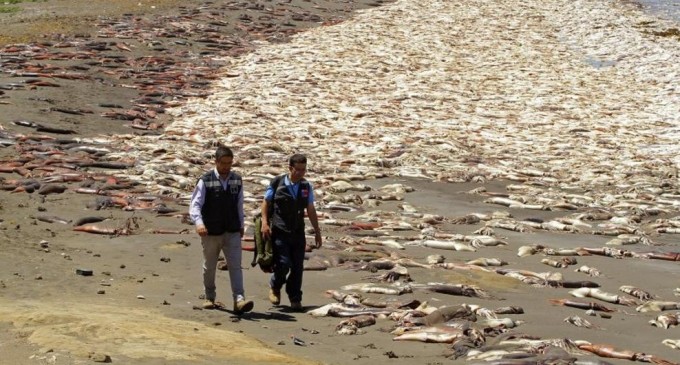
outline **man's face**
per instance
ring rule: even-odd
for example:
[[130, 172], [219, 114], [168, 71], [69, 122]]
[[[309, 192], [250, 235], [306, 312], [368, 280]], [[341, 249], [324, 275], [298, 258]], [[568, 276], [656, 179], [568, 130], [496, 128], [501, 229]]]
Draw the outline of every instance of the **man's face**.
[[224, 176], [228, 175], [230, 172], [233, 161], [233, 157], [229, 156], [224, 156], [219, 159], [216, 160], [216, 168], [219, 174], [219, 175]]
[[290, 174], [291, 180], [292, 182], [296, 182], [302, 179], [304, 176], [306, 172], [306, 163], [297, 163], [292, 166], [289, 167]]

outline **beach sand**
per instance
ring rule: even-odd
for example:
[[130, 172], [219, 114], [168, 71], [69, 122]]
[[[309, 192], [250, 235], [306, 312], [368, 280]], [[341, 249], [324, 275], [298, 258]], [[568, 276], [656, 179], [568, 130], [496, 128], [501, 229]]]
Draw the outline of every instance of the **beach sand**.
[[[317, 318], [287, 311], [285, 296], [281, 307], [272, 307], [267, 300], [267, 274], [249, 265], [252, 253], [244, 251], [245, 284], [248, 297], [255, 301], [254, 312], [238, 317], [229, 311], [197, 310], [201, 303], [200, 242], [194, 233], [164, 235], [143, 233], [115, 238], [71, 232], [71, 225], [38, 222], [30, 218], [41, 206], [48, 213], [71, 219], [93, 214], [83, 208], [92, 198], [70, 193], [41, 200], [34, 196], [11, 195], [3, 199], [2, 262], [0, 317], [3, 323], [0, 349], [7, 364], [32, 364], [37, 363], [80, 364], [93, 353], [110, 356], [114, 363], [137, 364], [265, 363], [412, 364], [466, 363], [461, 359], [455, 361], [445, 358], [451, 351], [447, 345], [392, 341], [392, 320], [380, 319], [362, 335], [346, 336], [336, 334], [334, 330], [341, 318]], [[416, 299], [437, 307], [476, 303], [490, 309], [506, 306], [521, 306], [526, 314], [509, 316], [525, 322], [517, 331], [545, 338], [567, 338], [614, 344], [619, 347], [672, 359], [678, 354], [659, 343], [662, 339], [672, 337], [674, 329], [664, 330], [646, 324], [659, 313], [636, 313], [634, 308], [604, 303], [619, 310], [609, 319], [585, 316], [583, 310], [551, 305], [548, 299], [573, 299], [567, 293], [568, 289], [536, 288], [496, 274], [410, 268], [410, 276], [418, 282], [445, 282], [477, 285], [493, 295], [495, 299], [480, 299], [419, 292], [399, 296], [400, 300]], [[540, 263], [542, 256], [517, 258], [517, 248], [522, 245], [539, 243], [553, 247], [601, 247], [609, 238], [583, 234], [553, 233], [517, 233], [504, 231], [498, 233], [509, 242], [509, 246], [485, 247], [475, 252], [457, 252], [409, 247], [398, 254], [423, 262], [427, 255], [440, 253], [450, 262], [460, 263], [479, 257], [494, 257], [510, 262], [507, 267], [537, 271], [560, 271], [569, 280], [592, 280], [601, 284], [603, 290], [615, 293], [620, 285], [634, 285], [673, 301], [670, 290], [678, 281], [662, 279], [677, 277], [680, 272], [677, 263], [600, 257], [578, 257], [578, 265], [565, 269], [554, 269]], [[410, 180], [394, 180], [417, 188], [404, 199], [423, 212], [455, 217], [474, 212], [489, 213], [497, 209], [464, 192], [479, 184], [440, 184]], [[304, 285], [304, 304], [307, 310], [332, 302], [324, 293], [375, 274], [338, 267], [322, 271], [306, 271]], [[118, 223], [134, 215], [139, 217], [140, 233], [155, 228], [176, 228], [176, 221], [148, 214], [107, 210], [98, 212]], [[227, 273], [221, 270], [218, 274], [218, 299], [230, 306]], [[564, 323], [563, 318], [578, 314], [600, 328], [587, 330]], [[583, 263], [600, 269], [604, 276], [591, 278], [572, 270]], [[469, 234], [482, 225], [458, 225], [444, 231]], [[548, 218], [550, 213], [510, 211], [518, 217]], [[327, 246], [341, 233], [324, 227]], [[502, 191], [503, 183], [484, 184], [491, 191]], [[77, 276], [76, 269], [91, 269], [93, 276]], [[294, 346], [291, 335], [306, 342], [307, 346]], [[333, 255], [333, 250], [321, 249], [320, 254]], [[39, 245], [42, 240], [49, 242], [47, 251]], [[376, 180], [374, 184], [378, 186], [391, 181]], [[368, 295], [382, 300], [387, 296]], [[629, 362], [614, 360], [615, 365]]]
[[[268, 275], [250, 266], [252, 252], [243, 251], [246, 295], [255, 301], [255, 311], [238, 317], [228, 310], [200, 310], [202, 289], [200, 241], [189, 224], [178, 225], [177, 217], [160, 217], [149, 211], [127, 212], [113, 207], [97, 211], [87, 208], [97, 196], [67, 191], [61, 194], [45, 195], [0, 191], [0, 364], [87, 364], [98, 360], [121, 364], [385, 364], [466, 364], [464, 359], [452, 360], [450, 345], [393, 341], [390, 332], [396, 322], [380, 318], [361, 335], [345, 336], [334, 333], [340, 318], [317, 318], [287, 310], [285, 296], [282, 305], [274, 308], [267, 301]], [[610, 319], [586, 316], [583, 310], [551, 305], [549, 299], [572, 299], [565, 288], [533, 287], [495, 273], [409, 268], [410, 275], [417, 283], [442, 282], [477, 285], [492, 295], [491, 299], [461, 297], [418, 291], [398, 297], [404, 300], [415, 299], [435, 307], [477, 304], [490, 309], [507, 306], [521, 306], [525, 313], [508, 316], [524, 322], [516, 331], [544, 338], [565, 338], [608, 344], [677, 361], [680, 353], [660, 344], [664, 338], [679, 338], [677, 327], [665, 330], [647, 324], [659, 313], [637, 313], [633, 307], [602, 303], [617, 310]], [[660, 299], [675, 301], [672, 290], [679, 286], [680, 268], [676, 262], [591, 256], [577, 257], [578, 265], [559, 270], [540, 263], [542, 255], [519, 258], [516, 251], [521, 245], [540, 244], [556, 248], [601, 247], [612, 237], [575, 233], [538, 231], [527, 234], [496, 229], [496, 234], [508, 242], [508, 246], [480, 247], [475, 253], [409, 247], [396, 253], [423, 262], [427, 255], [442, 254], [448, 262], [460, 263], [480, 257], [493, 257], [508, 261], [508, 268], [564, 273], [565, 280], [592, 280], [600, 284], [603, 291], [625, 295], [617, 290], [622, 285], [633, 285], [657, 295]], [[422, 212], [453, 218], [472, 213], [510, 212], [515, 218], [551, 219], [567, 213], [512, 209], [484, 203], [484, 197], [465, 193], [481, 186], [492, 192], [504, 192], [509, 180], [480, 183], [438, 183], [412, 178], [386, 178], [362, 182], [375, 188], [397, 182], [416, 189], [404, 195], [404, 202], [386, 202], [378, 209], [397, 212], [406, 201]], [[60, 2], [27, 3], [37, 17], [53, 21], [80, 24], [64, 26], [63, 31], [89, 32], [93, 30], [70, 17], [89, 20], [102, 13], [115, 17], [132, 10], [142, 16], [176, 13], [179, 2], [111, 2], [85, 1], [77, 14], [66, 8], [45, 9]], [[14, 120], [39, 118], [56, 126], [77, 129], [77, 136], [95, 136], [103, 129], [110, 133], [131, 133], [121, 122], [93, 121], [86, 115], [49, 119], [21, 92], [11, 105], [1, 105], [3, 129], [26, 133], [26, 129], [9, 123]], [[371, 272], [350, 270], [341, 266], [305, 272], [303, 305], [308, 310], [334, 301], [324, 293], [350, 283], [365, 282]], [[75, 82], [66, 91], [44, 88], [30, 95], [93, 106], [103, 101], [127, 103], [134, 93], [128, 90], [84, 94]], [[113, 237], [72, 231], [74, 221], [92, 215], [108, 217], [103, 226], [116, 227], [131, 221], [138, 225], [133, 235]], [[349, 232], [341, 228], [323, 225], [326, 246], [312, 254], [330, 256], [338, 253], [331, 248]], [[17, 16], [18, 21], [7, 27], [12, 41], [39, 40], [43, 30], [25, 34], [25, 24], [34, 22]], [[227, 272], [219, 271], [217, 284], [218, 299], [231, 306]], [[484, 224], [456, 225], [445, 223], [437, 228], [447, 233], [471, 234]], [[599, 328], [580, 328], [564, 322], [565, 318], [577, 314]], [[592, 279], [573, 270], [581, 264], [596, 267], [604, 274]], [[677, 242], [671, 237], [652, 237], [656, 242], [669, 244], [654, 249], [677, 252]], [[66, 223], [48, 223], [35, 219], [40, 215], [64, 218]], [[18, 153], [12, 146], [0, 149], [0, 158], [9, 159]], [[153, 229], [188, 230], [186, 234], [152, 234]], [[356, 9], [377, 5], [376, 1], [348, 2]], [[307, 1], [294, 1], [285, 6], [311, 10]], [[332, 213], [338, 219], [351, 219], [362, 212]], [[188, 207], [172, 203], [168, 206], [185, 213]], [[338, 8], [326, 12], [329, 18], [339, 17]], [[77, 275], [79, 269], [93, 270], [91, 276]], [[16, 174], [0, 173], [6, 179], [18, 178]], [[647, 246], [635, 245], [637, 251], [652, 250]], [[623, 360], [607, 360], [614, 364], [631, 363]], [[305, 342], [303, 347], [294, 343], [293, 337]], [[367, 296], [383, 299], [388, 297], [375, 294]], [[159, 115], [159, 120], [170, 121], [169, 117]]]

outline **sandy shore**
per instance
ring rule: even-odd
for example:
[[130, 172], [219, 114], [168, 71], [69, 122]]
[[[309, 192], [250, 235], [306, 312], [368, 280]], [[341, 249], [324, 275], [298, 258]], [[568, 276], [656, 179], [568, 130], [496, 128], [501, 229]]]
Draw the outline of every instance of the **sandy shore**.
[[[201, 310], [200, 242], [190, 226], [176, 216], [161, 216], [148, 210], [128, 211], [113, 207], [93, 211], [96, 195], [75, 193], [75, 182], [62, 194], [14, 193], [7, 189], [0, 193], [0, 363], [17, 364], [82, 364], [100, 360], [123, 364], [308, 364], [414, 364], [471, 363], [463, 358], [451, 359], [451, 345], [393, 341], [394, 321], [381, 317], [361, 335], [338, 335], [334, 329], [341, 319], [292, 313], [285, 306], [273, 307], [267, 301], [267, 275], [249, 265], [251, 253], [244, 250], [246, 292], [255, 302], [255, 311], [238, 318], [229, 311]], [[506, 316], [523, 322], [514, 332], [545, 338], [566, 338], [608, 344], [678, 362], [679, 352], [661, 344], [662, 339], [679, 338], [677, 328], [661, 329], [647, 324], [660, 313], [638, 313], [634, 307], [599, 302], [617, 310], [608, 318], [586, 316], [583, 310], [552, 305], [549, 299], [573, 299], [566, 288], [535, 287], [498, 274], [478, 271], [408, 268], [414, 283], [442, 282], [475, 285], [492, 295], [490, 300], [417, 291], [399, 296], [398, 300], [417, 300], [436, 307], [475, 304], [491, 309], [519, 305], [525, 313]], [[541, 263], [544, 255], [517, 257], [519, 246], [538, 244], [556, 248], [602, 247], [612, 236], [539, 230], [517, 232], [495, 228], [496, 236], [509, 244], [464, 252], [409, 246], [393, 254], [423, 262], [428, 255], [442, 254], [447, 262], [462, 263], [485, 256], [507, 261], [506, 268], [562, 273], [565, 280], [593, 280], [603, 291], [625, 296], [618, 288], [627, 284], [647, 290], [660, 300], [677, 301], [672, 291], [679, 286], [680, 268], [676, 262], [630, 258], [618, 259], [596, 255], [575, 257], [578, 263], [567, 268], [554, 268]], [[575, 212], [518, 209], [485, 203], [487, 195], [466, 193], [472, 189], [485, 188], [487, 192], [508, 193], [507, 186], [518, 181], [499, 180], [457, 183], [446, 183], [394, 176], [360, 181], [376, 191], [387, 184], [400, 183], [415, 189], [403, 195], [403, 201], [384, 201], [377, 207], [363, 206], [360, 211], [348, 212], [319, 209], [337, 219], [351, 220], [368, 211], [379, 210], [405, 217], [404, 204], [408, 203], [420, 213], [436, 214], [446, 219], [436, 226], [437, 232], [468, 235], [485, 226], [485, 222], [461, 225], [450, 221], [472, 213], [508, 212], [517, 220], [549, 221]], [[362, 281], [379, 273], [351, 270], [349, 263], [305, 273], [304, 304], [308, 310], [333, 302], [324, 292]], [[30, 133], [10, 121], [31, 112], [30, 96], [43, 96], [67, 101], [70, 97], [48, 87], [11, 95], [8, 113], [0, 127], [14, 133]], [[127, 222], [134, 225], [134, 234], [111, 237], [72, 231], [75, 221], [86, 216], [106, 216], [102, 226], [119, 227]], [[341, 241], [359, 235], [345, 227], [323, 224], [326, 246], [310, 255], [327, 259], [345, 255]], [[101, 131], [87, 122], [88, 114], [54, 120], [37, 112], [33, 116], [56, 126], [76, 129], [78, 136], [95, 137]], [[651, 247], [638, 244], [625, 247], [636, 252], [678, 252], [676, 234], [649, 235], [659, 246]], [[127, 103], [138, 91], [111, 93], [102, 90], [94, 101], [74, 83], [68, 89], [72, 96], [95, 106], [108, 97]], [[142, 17], [174, 13], [172, 3], [157, 2], [158, 8], [141, 13]], [[228, 281], [226, 272], [219, 272], [218, 299], [228, 303]], [[563, 321], [574, 314], [590, 321], [596, 328], [581, 328]], [[387, 233], [405, 243], [421, 232], [417, 229]], [[15, 159], [24, 144], [0, 149], [4, 161]], [[597, 267], [603, 275], [592, 278], [573, 270], [582, 265]], [[646, 216], [639, 225], [678, 215], [673, 210], [656, 216]], [[168, 199], [167, 206], [183, 214], [187, 209], [180, 199]], [[669, 113], [674, 105], [649, 106], [647, 112]], [[314, 172], [328, 172], [322, 168], [310, 171], [310, 179], [326, 184], [328, 180]], [[158, 118], [169, 125], [187, 123], [164, 114]], [[112, 132], [129, 133], [131, 128], [110, 122]], [[59, 216], [65, 223], [39, 221], [39, 216]], [[191, 104], [182, 112], [203, 107], [200, 100], [184, 100]], [[292, 3], [296, 10], [316, 9], [303, 1]], [[4, 183], [21, 177], [14, 173], [0, 173]], [[363, 248], [381, 253], [385, 247], [366, 243]], [[158, 234], [153, 230], [184, 230], [188, 233]], [[558, 31], [578, 29], [575, 19]], [[373, 7], [373, 2], [356, 3], [353, 9]], [[329, 19], [340, 15], [337, 8], [325, 12]], [[572, 42], [589, 34], [568, 33]], [[262, 188], [253, 183], [246, 189], [257, 194]], [[638, 85], [654, 101], [653, 89]], [[93, 276], [77, 275], [79, 269], [92, 270]], [[579, 354], [578, 359], [595, 361], [596, 356]], [[620, 67], [643, 73], [622, 60]], [[631, 361], [607, 359], [611, 364], [623, 364]], [[110, 14], [115, 17], [131, 8], [123, 8]], [[378, 300], [388, 296], [363, 294]], [[295, 345], [293, 337], [303, 341], [305, 346]], [[237, 158], [250, 155], [245, 149]], [[257, 204], [249, 203], [249, 214]]]
[[[267, 300], [267, 276], [256, 268], [249, 268], [250, 252], [243, 252], [247, 294], [257, 303], [254, 312], [238, 318], [229, 312], [196, 310], [201, 292], [199, 240], [193, 234], [165, 235], [142, 233], [131, 236], [111, 238], [72, 232], [69, 225], [39, 223], [29, 217], [40, 207], [71, 220], [91, 213], [83, 208], [89, 200], [79, 195], [67, 193], [59, 198], [48, 198], [44, 203], [15, 195], [3, 200], [3, 264], [0, 314], [3, 319], [2, 354], [17, 364], [53, 363], [60, 364], [86, 363], [91, 353], [111, 356], [114, 363], [141, 364], [161, 364], [240, 363], [374, 363], [407, 364], [467, 363], [461, 359], [453, 361], [445, 357], [451, 352], [447, 345], [412, 342], [394, 342], [388, 332], [395, 323], [382, 318], [363, 335], [345, 336], [334, 333], [340, 318], [313, 318], [306, 314], [289, 313], [286, 307], [272, 307]], [[416, 299], [437, 306], [476, 304], [489, 308], [520, 305], [526, 314], [509, 316], [525, 322], [517, 331], [545, 338], [567, 338], [614, 344], [618, 347], [653, 354], [672, 360], [677, 353], [659, 343], [672, 336], [674, 329], [664, 330], [646, 324], [659, 313], [636, 313], [634, 307], [608, 305], [618, 310], [610, 319], [585, 316], [582, 310], [551, 305], [548, 299], [571, 299], [567, 289], [536, 288], [499, 275], [464, 271], [409, 268], [412, 278], [421, 283], [436, 281], [477, 285], [496, 297], [490, 300], [417, 292], [400, 296], [400, 300]], [[554, 269], [540, 263], [543, 256], [517, 258], [517, 248], [522, 245], [539, 243], [553, 247], [600, 247], [610, 238], [583, 234], [552, 233], [540, 232], [531, 234], [502, 231], [499, 236], [511, 243], [507, 246], [481, 248], [476, 252], [458, 252], [410, 247], [397, 254], [423, 262], [427, 255], [441, 253], [448, 262], [463, 262], [481, 257], [493, 257], [508, 261], [508, 267], [539, 272], [560, 271], [569, 280], [593, 280], [601, 284], [604, 291], [616, 293], [620, 285], [635, 285], [672, 301], [671, 290], [678, 282], [657, 279], [680, 274], [677, 263], [626, 259], [622, 260], [596, 256], [578, 257], [578, 264], [597, 267], [604, 276], [591, 278], [570, 269]], [[417, 188], [404, 199], [425, 212], [453, 217], [496, 210], [464, 192], [472, 187], [487, 186], [490, 191], [503, 191], [503, 184], [444, 184], [410, 180], [394, 180]], [[308, 310], [332, 302], [323, 292], [363, 280], [372, 273], [337, 267], [322, 271], [306, 271], [304, 304]], [[140, 232], [177, 225], [168, 219], [140, 213]], [[577, 314], [600, 328], [584, 329], [563, 322], [564, 318]], [[219, 272], [218, 296], [226, 302], [228, 283], [226, 272]], [[483, 225], [441, 227], [446, 232], [470, 234]], [[549, 218], [550, 214], [509, 210], [518, 217]], [[119, 222], [133, 214], [117, 211], [100, 211]], [[90, 277], [76, 276], [75, 269], [91, 269], [95, 274]], [[293, 345], [290, 335], [306, 341], [306, 347]], [[330, 247], [341, 232], [336, 232], [325, 238]], [[382, 180], [369, 183], [377, 187], [393, 181]], [[335, 252], [330, 249], [323, 249], [319, 252], [330, 257]], [[48, 249], [41, 248], [41, 240], [49, 241]], [[398, 209], [396, 202], [382, 209]], [[629, 362], [612, 360], [613, 365]], [[377, 300], [388, 297], [373, 295]]]

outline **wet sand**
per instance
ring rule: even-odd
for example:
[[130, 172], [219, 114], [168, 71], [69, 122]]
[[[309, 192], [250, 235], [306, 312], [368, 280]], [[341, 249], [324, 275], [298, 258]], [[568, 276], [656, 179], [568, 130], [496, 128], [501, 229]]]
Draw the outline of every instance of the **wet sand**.
[[[317, 318], [291, 312], [285, 306], [273, 307], [267, 302], [267, 277], [257, 268], [250, 268], [251, 252], [243, 251], [247, 295], [255, 301], [255, 311], [238, 318], [229, 311], [196, 310], [202, 299], [200, 242], [189, 224], [179, 224], [177, 217], [160, 217], [149, 211], [130, 212], [112, 208], [95, 211], [86, 207], [96, 199], [95, 195], [79, 194], [69, 190], [61, 194], [44, 195], [0, 191], [0, 355], [9, 364], [82, 364], [109, 357], [113, 363], [126, 364], [269, 364], [294, 363], [419, 364], [466, 363], [445, 357], [452, 352], [449, 345], [391, 341], [393, 321], [381, 318], [362, 335], [344, 336], [334, 333], [340, 318]], [[481, 299], [420, 292], [402, 295], [400, 299], [417, 299], [435, 306], [477, 304], [490, 308], [514, 305], [523, 307], [525, 314], [510, 316], [523, 322], [518, 331], [545, 338], [558, 337], [603, 342], [673, 360], [679, 353], [660, 344], [663, 338], [677, 338], [675, 329], [663, 330], [646, 324], [659, 313], [636, 314], [634, 308], [618, 306], [611, 319], [585, 316], [582, 310], [550, 305], [549, 299], [569, 299], [566, 288], [537, 288], [494, 274], [409, 268], [412, 277], [419, 283], [437, 281], [478, 285], [493, 295], [493, 299]], [[459, 252], [411, 247], [397, 253], [421, 262], [430, 254], [443, 254], [448, 262], [463, 262], [480, 257], [496, 257], [510, 262], [507, 267], [537, 271], [561, 271], [567, 280], [596, 280], [606, 292], [616, 293], [620, 285], [635, 285], [670, 301], [678, 280], [658, 280], [678, 277], [680, 269], [676, 262], [609, 258], [597, 256], [578, 257], [578, 266], [585, 264], [599, 268], [605, 275], [594, 279], [573, 271], [574, 267], [555, 269], [540, 263], [544, 256], [517, 257], [517, 247], [539, 243], [553, 247], [601, 247], [610, 237], [560, 232], [518, 233], [496, 229], [498, 235], [509, 242], [508, 246], [484, 247], [475, 252]], [[157, 133], [161, 130], [130, 129], [124, 122], [102, 118], [98, 105], [104, 102], [132, 107], [130, 100], [140, 96], [139, 89], [69, 80], [60, 88], [39, 87], [33, 90], [7, 90], [11, 104], [0, 106], [3, 112], [2, 127], [16, 133], [32, 133], [32, 129], [10, 123], [20, 118], [75, 130], [75, 136], [95, 136], [100, 133]], [[481, 196], [464, 193], [478, 186], [502, 193], [509, 182], [445, 184], [421, 180], [392, 178], [365, 181], [374, 188], [397, 182], [416, 188], [404, 198], [421, 212], [453, 218], [476, 212], [508, 211], [518, 218], [550, 219], [565, 212], [526, 211], [485, 204]], [[334, 267], [324, 271], [305, 272], [304, 304], [308, 310], [332, 302], [323, 292], [351, 283], [360, 282], [373, 273]], [[102, 224], [113, 228], [132, 220], [137, 226], [133, 235], [112, 237], [71, 231], [75, 220], [93, 214], [109, 218]], [[179, 14], [173, 2], [144, 3], [146, 10], [139, 13], [140, 18]], [[338, 253], [331, 249], [348, 231], [334, 226], [323, 226], [327, 247], [313, 253], [329, 256]], [[577, 313], [602, 329], [583, 329], [564, 323], [562, 319]], [[471, 234], [483, 224], [455, 225], [447, 223], [438, 228], [445, 232]], [[230, 305], [226, 272], [219, 272], [218, 299]], [[80, 115], [57, 115], [53, 106], [67, 108], [86, 107], [97, 111]], [[53, 215], [67, 220], [67, 224], [43, 222], [35, 218], [40, 215]], [[653, 238], [669, 245], [658, 249], [677, 251], [676, 241], [665, 236]], [[153, 229], [188, 229], [187, 234], [152, 234]], [[112, 18], [134, 10], [136, 2], [111, 11]], [[15, 147], [0, 148], [0, 158], [13, 158], [17, 153]], [[398, 212], [401, 202], [385, 202], [379, 209]], [[331, 20], [352, 14], [336, 9], [325, 14]], [[276, 5], [311, 10], [305, 1]], [[350, 219], [362, 212], [333, 213], [335, 218]], [[166, 54], [166, 50], [148, 51], [136, 53], [137, 57]], [[30, 40], [38, 35], [22, 35], [19, 25], [13, 39]], [[161, 114], [144, 122], [167, 122], [171, 119]], [[184, 213], [187, 207], [172, 201], [167, 205]], [[93, 276], [76, 275], [76, 269], [93, 270]], [[98, 69], [92, 71], [93, 79], [107, 74]], [[3, 179], [17, 179], [17, 174], [1, 173]], [[293, 344], [292, 337], [305, 341], [306, 347]], [[356, 2], [355, 8], [368, 7], [369, 2]], [[72, 60], [62, 63], [66, 67], [80, 64]], [[17, 79], [1, 76], [0, 84]], [[125, 50], [111, 50], [109, 54], [127, 54]], [[88, 33], [93, 29], [65, 29]], [[634, 249], [643, 251], [649, 247], [637, 245]], [[629, 361], [609, 360], [614, 364], [623, 364]], [[54, 99], [54, 103], [30, 98]], [[129, 44], [142, 47], [137, 39]]]
[[[254, 311], [239, 318], [228, 311], [196, 310], [201, 303], [200, 244], [194, 233], [161, 235], [144, 233], [156, 228], [176, 228], [176, 219], [155, 217], [151, 214], [104, 210], [96, 213], [111, 217], [110, 223], [119, 223], [133, 216], [139, 217], [139, 234], [113, 238], [70, 231], [71, 225], [39, 222], [29, 217], [39, 210], [71, 219], [93, 214], [83, 208], [91, 199], [78, 194], [66, 193], [40, 201], [36, 196], [11, 195], [3, 199], [2, 262], [0, 313], [5, 331], [1, 337], [3, 357], [17, 364], [46, 363], [47, 359], [56, 359], [56, 364], [79, 364], [92, 353], [109, 355], [115, 363], [137, 364], [266, 363], [312, 363], [343, 364], [351, 361], [359, 364], [466, 363], [461, 359], [454, 361], [445, 357], [451, 353], [449, 345], [394, 341], [389, 333], [395, 322], [381, 318], [362, 335], [346, 336], [335, 334], [335, 326], [343, 319], [330, 317], [318, 318], [288, 311], [285, 296], [280, 307], [272, 307], [267, 300], [267, 275], [249, 265], [252, 253], [244, 251], [246, 294], [256, 302]], [[448, 270], [409, 268], [410, 275], [417, 282], [447, 282], [477, 285], [493, 295], [495, 299], [481, 299], [420, 292], [399, 296], [400, 300], [416, 299], [434, 306], [453, 306], [465, 303], [488, 307], [521, 306], [526, 314], [507, 316], [524, 322], [517, 331], [545, 338], [567, 338], [609, 343], [673, 360], [675, 352], [659, 343], [662, 339], [671, 337], [674, 329], [664, 330], [646, 324], [659, 313], [635, 313], [635, 308], [603, 303], [618, 310], [610, 319], [586, 316], [582, 310], [551, 305], [548, 299], [572, 299], [563, 288], [536, 288], [496, 274]], [[674, 300], [669, 290], [675, 283], [658, 278], [680, 275], [678, 263], [627, 259], [621, 260], [599, 256], [577, 257], [578, 265], [556, 270], [540, 263], [544, 256], [517, 257], [517, 248], [522, 245], [539, 243], [553, 247], [600, 247], [610, 238], [583, 234], [553, 233], [520, 233], [501, 231], [498, 235], [511, 243], [507, 246], [481, 248], [476, 252], [460, 252], [410, 247], [397, 254], [423, 262], [427, 255], [442, 254], [448, 262], [460, 263], [480, 257], [495, 257], [509, 262], [508, 268], [562, 272], [567, 280], [592, 280], [600, 283], [604, 291], [615, 293], [620, 285], [636, 285], [667, 300]], [[423, 211], [453, 217], [476, 212], [490, 213], [496, 209], [465, 193], [470, 187], [487, 186], [490, 191], [502, 191], [503, 184], [439, 184], [413, 180], [377, 180], [369, 184], [377, 187], [390, 182], [404, 183], [417, 188], [404, 199]], [[322, 271], [305, 271], [304, 304], [308, 310], [334, 301], [323, 292], [361, 281], [374, 273], [337, 267]], [[324, 226], [327, 247], [314, 253], [331, 256], [335, 253], [330, 248], [345, 232]], [[563, 318], [577, 314], [602, 329], [584, 329], [564, 323]], [[228, 275], [222, 270], [218, 275], [218, 298], [229, 304]], [[604, 276], [592, 278], [572, 270], [582, 264], [597, 267]], [[483, 225], [450, 225], [444, 232], [470, 234]], [[518, 217], [549, 218], [551, 213], [512, 211]], [[80, 268], [93, 270], [93, 277], [78, 276], [75, 271]], [[291, 335], [306, 342], [307, 346], [294, 346]], [[262, 357], [254, 356], [245, 349], [261, 349]], [[383, 210], [398, 209], [396, 203], [384, 205]], [[610, 360], [614, 364], [629, 363], [623, 360]], [[389, 296], [369, 295], [377, 299], [385, 299]], [[348, 213], [337, 217], [351, 219]]]

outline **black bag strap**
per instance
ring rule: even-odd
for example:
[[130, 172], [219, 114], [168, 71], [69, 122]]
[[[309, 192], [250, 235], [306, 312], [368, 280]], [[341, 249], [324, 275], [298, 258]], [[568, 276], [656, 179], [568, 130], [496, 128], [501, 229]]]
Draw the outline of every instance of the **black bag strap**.
[[[273, 190], [274, 194], [276, 194], [276, 191], [286, 175], [282, 174], [275, 177], [271, 180], [270, 185], [270, 186]], [[273, 203], [268, 205], [268, 209], [267, 216], [269, 219], [272, 217], [274, 209], [274, 205]]]
[[255, 223], [253, 231], [253, 239], [254, 245], [253, 254], [253, 258], [251, 262], [251, 267], [253, 267], [257, 265], [258, 252], [258, 241], [262, 238], [257, 236], [261, 233], [261, 229], [257, 226], [261, 224], [261, 213], [258, 212], [254, 217], [253, 220], [254, 224]]

